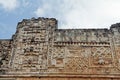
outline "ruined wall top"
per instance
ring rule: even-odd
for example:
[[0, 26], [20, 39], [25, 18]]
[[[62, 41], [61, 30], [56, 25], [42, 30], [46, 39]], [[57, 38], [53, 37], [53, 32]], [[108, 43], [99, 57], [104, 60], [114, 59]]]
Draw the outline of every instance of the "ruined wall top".
[[[48, 26], [52, 26], [57, 24], [57, 20], [54, 18], [47, 18], [41, 17], [37, 18], [37, 19], [33, 17], [34, 18], [28, 19], [24, 19], [20, 22], [18, 22], [18, 24], [17, 28], [19, 28], [24, 27], [19, 25], [22, 25], [31, 26], [29, 25], [33, 26], [40, 26], [42, 23], [42, 25], [46, 24]], [[51, 23], [51, 24], [50, 25], [50, 23]], [[56, 25], [56, 27], [57, 27], [57, 26]]]
[[[108, 42], [110, 41], [110, 37], [114, 35], [114, 36], [116, 40], [117, 41], [120, 31], [120, 23], [118, 23], [111, 25], [110, 29], [105, 28], [97, 29], [58, 29], [58, 24], [56, 19], [54, 18], [48, 18], [40, 17], [38, 18], [24, 19], [20, 22], [18, 23], [16, 32], [12, 37], [13, 41], [19, 34], [22, 34], [22, 32], [26, 32], [26, 31], [30, 32], [30, 31], [34, 32], [34, 31], [38, 32], [42, 29], [47, 30], [51, 30], [48, 28], [55, 29], [53, 30], [54, 32], [54, 37], [55, 37], [54, 41], [57, 42]], [[119, 43], [118, 41], [117, 44]]]

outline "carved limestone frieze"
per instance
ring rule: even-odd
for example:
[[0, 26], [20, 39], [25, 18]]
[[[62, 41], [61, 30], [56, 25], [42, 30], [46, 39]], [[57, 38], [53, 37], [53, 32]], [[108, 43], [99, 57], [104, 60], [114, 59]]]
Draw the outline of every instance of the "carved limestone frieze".
[[1, 71], [0, 75], [5, 74], [12, 74], [10, 75], [19, 74], [37, 74], [45, 75], [50, 74], [66, 74], [64, 75], [71, 74], [120, 74], [120, 23], [114, 24], [109, 28], [111, 29], [58, 29], [57, 22], [57, 20], [53, 18], [39, 18], [37, 19], [33, 18], [31, 19], [23, 19], [23, 21], [18, 23], [16, 32], [12, 37], [11, 39], [5, 40], [0, 40], [0, 71]]

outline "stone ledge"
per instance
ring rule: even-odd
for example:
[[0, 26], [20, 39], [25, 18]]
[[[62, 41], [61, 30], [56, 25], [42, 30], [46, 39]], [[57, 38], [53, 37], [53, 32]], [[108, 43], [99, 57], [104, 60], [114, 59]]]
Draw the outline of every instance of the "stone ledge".
[[63, 74], [59, 75], [49, 75], [51, 74], [45, 75], [36, 74], [32, 75], [34, 74], [30, 75], [31, 74], [27, 75], [29, 74], [25, 75], [0, 75], [0, 78], [28, 78], [32, 77], [35, 78], [33, 77], [38, 78], [55, 78], [53, 77], [62, 78], [115, 78], [113, 79], [118, 78], [120, 78], [120, 74], [110, 74], [112, 75], [108, 74], [110, 75], [102, 74], [104, 75], [100, 74], [94, 74], [90, 75], [92, 74], [88, 74], [84, 75], [86, 74], [80, 75], [82, 74], [74, 75], [75, 74], [71, 75], [61, 75]]

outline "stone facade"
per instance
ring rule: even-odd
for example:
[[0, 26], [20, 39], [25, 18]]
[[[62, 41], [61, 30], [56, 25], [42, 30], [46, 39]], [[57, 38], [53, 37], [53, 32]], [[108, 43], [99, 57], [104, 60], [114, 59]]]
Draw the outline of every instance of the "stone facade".
[[120, 27], [120, 23], [115, 24], [111, 25], [110, 29], [58, 29], [57, 26], [57, 20], [53, 18], [39, 18], [37, 19], [33, 18], [31, 19], [23, 19], [23, 21], [18, 23], [16, 32], [12, 37], [11, 39], [5, 40], [0, 40], [0, 80], [6, 80], [4, 79], [8, 78], [11, 80], [47, 80], [48, 77], [49, 79], [50, 80], [74, 80], [72, 79], [79, 80], [119, 80], [120, 78]]

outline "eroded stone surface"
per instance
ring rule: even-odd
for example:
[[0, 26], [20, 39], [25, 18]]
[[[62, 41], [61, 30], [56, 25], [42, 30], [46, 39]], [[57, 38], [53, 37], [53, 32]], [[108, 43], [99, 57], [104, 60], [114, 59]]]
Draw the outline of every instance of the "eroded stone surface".
[[40, 18], [36, 19], [32, 18], [33, 19], [25, 19], [21, 22], [18, 23], [16, 32], [12, 37], [12, 39], [6, 40], [0, 40], [0, 71], [1, 69], [0, 75], [7, 74], [11, 75], [28, 74], [34, 74], [32, 73], [44, 75], [49, 74], [53, 75], [56, 74], [61, 74], [65, 75], [70, 74], [92, 74], [90, 75], [97, 74], [120, 74], [120, 25], [119, 23], [112, 25], [110, 29], [58, 29], [57, 26], [57, 20], [53, 18]]

